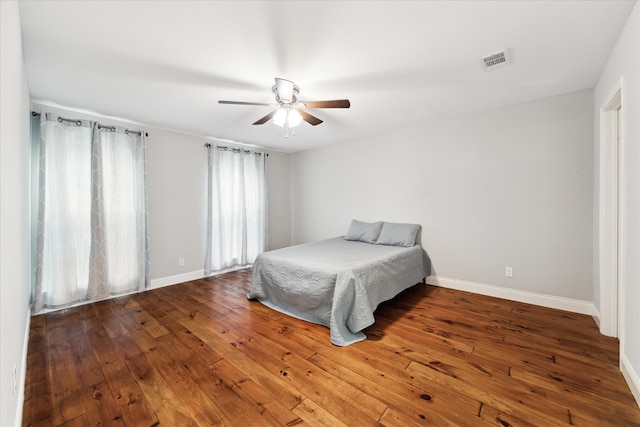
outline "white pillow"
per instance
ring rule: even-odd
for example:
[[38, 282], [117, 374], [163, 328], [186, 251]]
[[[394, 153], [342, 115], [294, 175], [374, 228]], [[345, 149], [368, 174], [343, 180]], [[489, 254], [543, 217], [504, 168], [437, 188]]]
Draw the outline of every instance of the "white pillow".
[[370, 223], [363, 222], [353, 219], [349, 228], [349, 229], [344, 237], [345, 240], [359, 241], [369, 243], [375, 243], [378, 238], [380, 231], [383, 226], [383, 222], [381, 221]]
[[384, 222], [376, 243], [386, 245], [410, 247], [415, 245], [417, 234], [421, 226], [417, 224], [405, 224]]

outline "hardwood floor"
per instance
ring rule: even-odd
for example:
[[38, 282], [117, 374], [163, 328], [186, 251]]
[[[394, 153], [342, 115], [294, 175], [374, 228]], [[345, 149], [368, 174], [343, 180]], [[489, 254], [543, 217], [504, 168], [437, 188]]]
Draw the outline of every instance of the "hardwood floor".
[[31, 321], [23, 425], [50, 426], [124, 425], [129, 426], [268, 425], [371, 426], [375, 425], [500, 426], [632, 426], [640, 426], [640, 411], [618, 369], [617, 340], [600, 336], [592, 317], [419, 284], [376, 310], [376, 323], [367, 329], [368, 340], [344, 348], [331, 345], [327, 328], [291, 318], [245, 298], [251, 279], [251, 272], [245, 270], [34, 317]]

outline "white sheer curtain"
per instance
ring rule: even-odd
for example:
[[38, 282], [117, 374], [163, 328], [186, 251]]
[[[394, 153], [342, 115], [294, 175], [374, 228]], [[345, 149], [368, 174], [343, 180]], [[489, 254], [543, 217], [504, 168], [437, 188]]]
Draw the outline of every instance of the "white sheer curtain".
[[43, 115], [41, 119], [36, 267], [33, 311], [37, 313], [45, 308], [59, 308], [82, 301], [103, 298], [111, 295], [143, 289], [148, 281], [148, 245], [147, 241], [144, 142], [141, 132], [131, 132], [115, 127], [105, 128], [94, 122], [61, 119], [49, 114]]
[[114, 294], [143, 289], [149, 278], [146, 266], [148, 251], [146, 227], [146, 207], [144, 173], [144, 140], [141, 132], [133, 132], [95, 125], [93, 136], [93, 186], [92, 203], [93, 207], [91, 215], [92, 233], [89, 288], [87, 293], [88, 299], [98, 299]]
[[41, 127], [39, 209], [38, 222], [37, 263], [34, 311], [37, 312], [46, 307], [58, 307], [84, 300], [88, 283], [91, 227], [91, 146], [92, 126], [90, 122], [82, 121], [77, 122], [57, 121], [52, 117], [43, 117]]
[[205, 260], [205, 273], [208, 275], [236, 267], [246, 266], [253, 263], [258, 254], [265, 251], [267, 243], [267, 195], [266, 172], [266, 154], [222, 147], [209, 146], [208, 153], [209, 167], [207, 252]]

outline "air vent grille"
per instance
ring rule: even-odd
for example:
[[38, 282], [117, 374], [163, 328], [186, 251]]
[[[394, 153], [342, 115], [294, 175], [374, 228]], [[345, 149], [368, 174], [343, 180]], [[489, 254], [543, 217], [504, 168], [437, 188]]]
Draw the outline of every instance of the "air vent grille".
[[482, 58], [485, 70], [489, 71], [495, 69], [503, 67], [510, 64], [510, 60], [507, 49], [503, 51], [497, 52], [486, 56]]

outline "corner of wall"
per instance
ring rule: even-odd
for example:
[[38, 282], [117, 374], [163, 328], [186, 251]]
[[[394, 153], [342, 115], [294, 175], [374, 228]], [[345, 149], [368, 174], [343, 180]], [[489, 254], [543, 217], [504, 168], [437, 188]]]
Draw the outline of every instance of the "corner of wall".
[[627, 383], [637, 403], [640, 407], [640, 377], [637, 372], [636, 373], [626, 356], [622, 353], [620, 360], [620, 368], [621, 372]]
[[593, 311], [592, 316], [599, 330], [600, 330], [600, 312], [598, 306], [597, 307], [594, 303], [593, 307]]
[[24, 383], [30, 322], [29, 297], [30, 275], [29, 182], [30, 95], [22, 45], [19, 1], [0, 1], [0, 91], [3, 95], [0, 99], [0, 135], [1, 155], [0, 204], [0, 223], [2, 238], [0, 242], [1, 261], [0, 278], [0, 319], [0, 386], [3, 390], [0, 405], [0, 426], [20, 425], [24, 398]]
[[31, 312], [27, 311], [27, 318], [25, 324], [23, 350], [23, 357], [20, 370], [20, 376], [18, 379], [18, 386], [17, 395], [23, 397], [18, 400], [15, 412], [16, 416], [15, 425], [18, 426], [22, 425], [22, 417], [24, 402], [24, 397], [26, 385], [27, 358], [30, 333], [30, 328]]

